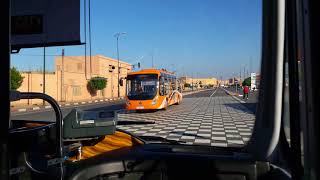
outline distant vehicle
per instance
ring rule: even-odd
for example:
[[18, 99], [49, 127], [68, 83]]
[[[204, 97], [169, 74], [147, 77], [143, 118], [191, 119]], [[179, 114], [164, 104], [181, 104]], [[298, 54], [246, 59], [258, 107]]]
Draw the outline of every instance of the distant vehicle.
[[126, 107], [127, 110], [142, 110], [161, 109], [165, 109], [169, 106], [174, 104], [178, 104], [182, 101], [182, 97], [180, 85], [176, 77], [173, 73], [168, 72], [164, 70], [150, 69], [146, 69], [136, 72], [132, 72], [128, 74], [127, 79]]

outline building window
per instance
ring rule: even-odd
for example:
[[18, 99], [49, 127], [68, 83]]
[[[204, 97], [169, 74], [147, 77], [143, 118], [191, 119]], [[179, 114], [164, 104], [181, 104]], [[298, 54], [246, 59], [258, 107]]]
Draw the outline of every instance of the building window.
[[73, 86], [73, 96], [80, 96], [81, 94], [81, 87], [79, 86]]

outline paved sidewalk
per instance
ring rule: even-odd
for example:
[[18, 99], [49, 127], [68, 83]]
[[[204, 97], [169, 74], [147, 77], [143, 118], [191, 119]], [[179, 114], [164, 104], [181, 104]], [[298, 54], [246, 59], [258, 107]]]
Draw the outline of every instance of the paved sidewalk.
[[238, 99], [239, 95], [239, 94], [228, 90], [224, 88], [222, 88], [225, 92], [241, 103], [246, 103], [246, 102], [242, 100], [239, 98]]
[[234, 91], [230, 90], [230, 89], [228, 90], [225, 88], [222, 89], [228, 94], [232, 96], [233, 98], [241, 103], [253, 112], [255, 113], [256, 111], [258, 100], [258, 93], [259, 95], [258, 91], [252, 92], [249, 94], [249, 99], [246, 99], [246, 100], [242, 98], [242, 93], [240, 97], [239, 94], [234, 92], [235, 90], [234, 88]]

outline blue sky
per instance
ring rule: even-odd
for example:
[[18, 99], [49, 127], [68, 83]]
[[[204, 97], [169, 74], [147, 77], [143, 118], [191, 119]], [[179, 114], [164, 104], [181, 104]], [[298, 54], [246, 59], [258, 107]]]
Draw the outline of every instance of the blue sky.
[[[119, 44], [120, 48], [120, 58], [128, 62], [136, 62], [139, 58], [143, 57], [140, 61], [143, 68], [151, 67], [152, 53], [154, 58], [154, 63], [157, 68], [166, 68], [170, 70], [177, 70], [179, 75], [190, 75], [202, 77], [209, 76], [222, 76], [226, 78], [239, 73], [241, 66], [250, 69], [250, 63], [253, 71], [259, 71], [260, 66], [261, 40], [261, 0], [147, 0], [92, 0], [92, 55], [101, 54], [109, 57], [116, 58], [116, 41], [113, 35], [117, 32], [126, 32], [127, 34], [120, 38]], [[22, 49], [18, 55], [12, 55], [12, 65], [21, 70], [36, 69], [42, 69], [42, 56], [43, 49], [39, 48], [33, 49]], [[65, 46], [65, 55], [84, 55], [84, 46]], [[52, 55], [61, 54], [61, 47], [51, 47], [46, 50], [48, 55]], [[47, 56], [47, 69], [54, 70], [53, 62], [54, 56]], [[83, 26], [81, 30], [83, 33]]]

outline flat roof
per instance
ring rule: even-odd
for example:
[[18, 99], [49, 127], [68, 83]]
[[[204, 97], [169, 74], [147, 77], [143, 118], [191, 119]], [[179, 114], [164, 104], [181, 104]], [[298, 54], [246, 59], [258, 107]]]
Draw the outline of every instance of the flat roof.
[[174, 75], [173, 73], [163, 70], [156, 69], [152, 68], [148, 69], [141, 69], [143, 70], [128, 73], [128, 75], [141, 74], [157, 74], [159, 75], [160, 73], [164, 73], [172, 75]]

